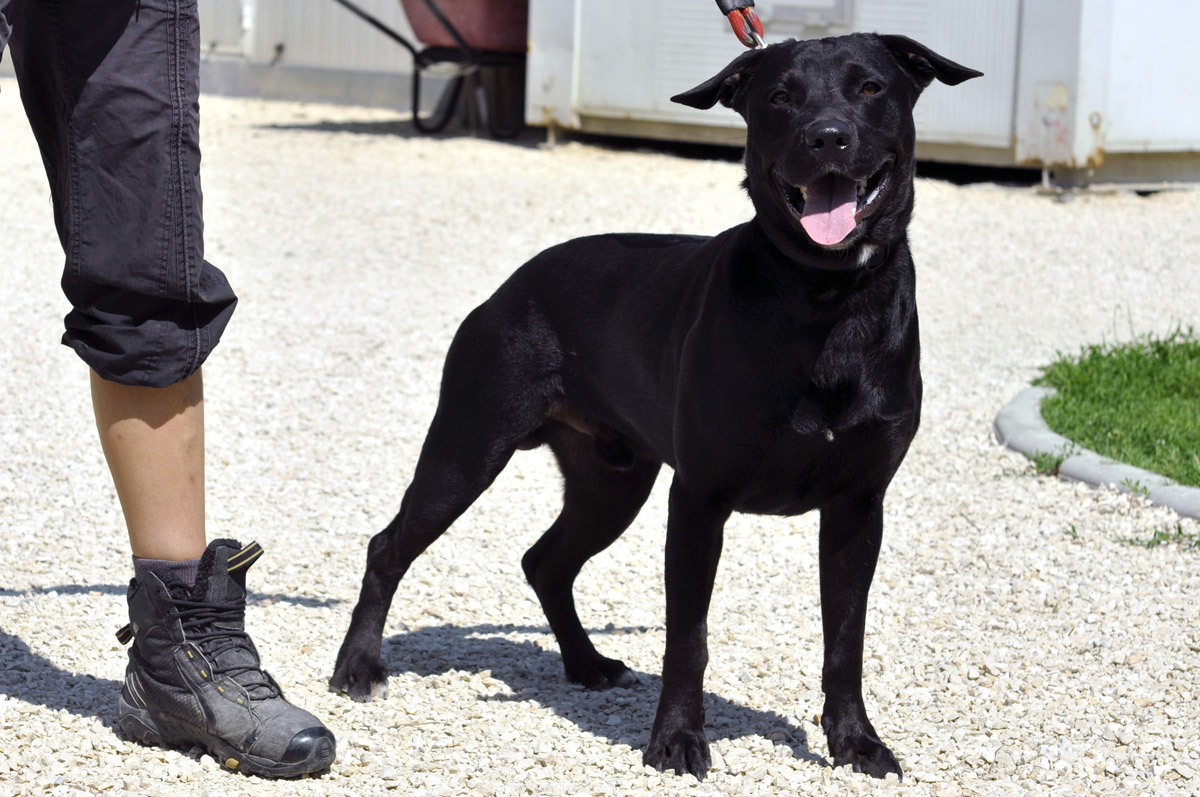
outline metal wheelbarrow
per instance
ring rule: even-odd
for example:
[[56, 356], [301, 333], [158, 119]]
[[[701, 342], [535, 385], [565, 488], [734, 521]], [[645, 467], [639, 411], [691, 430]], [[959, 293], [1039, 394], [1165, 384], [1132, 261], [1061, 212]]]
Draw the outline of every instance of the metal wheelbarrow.
[[[414, 44], [350, 0], [334, 0], [410, 51], [413, 57], [412, 108], [414, 126], [422, 133], [437, 133], [445, 128], [463, 101], [468, 125], [477, 130], [481, 120], [495, 139], [512, 138], [524, 128], [524, 84], [527, 38], [528, 0], [399, 0], [420, 45]], [[429, 118], [420, 116], [420, 100], [424, 74], [429, 68], [445, 64], [453, 66], [449, 82], [442, 92]]]

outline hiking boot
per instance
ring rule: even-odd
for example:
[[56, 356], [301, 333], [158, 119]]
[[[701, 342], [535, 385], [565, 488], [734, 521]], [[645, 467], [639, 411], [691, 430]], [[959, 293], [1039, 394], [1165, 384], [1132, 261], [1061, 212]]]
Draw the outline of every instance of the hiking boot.
[[154, 570], [131, 582], [128, 597], [130, 623], [117, 634], [123, 644], [132, 640], [124, 685], [118, 704], [118, 724], [126, 734], [146, 744], [182, 747], [201, 746], [228, 769], [271, 777], [292, 777], [327, 769], [335, 758], [335, 737], [315, 716], [287, 702], [275, 680], [261, 668], [259, 655], [244, 627], [246, 570], [263, 552], [256, 542], [244, 547], [232, 540], [215, 540], [208, 546], [200, 562], [195, 587], [188, 587], [171, 570]]

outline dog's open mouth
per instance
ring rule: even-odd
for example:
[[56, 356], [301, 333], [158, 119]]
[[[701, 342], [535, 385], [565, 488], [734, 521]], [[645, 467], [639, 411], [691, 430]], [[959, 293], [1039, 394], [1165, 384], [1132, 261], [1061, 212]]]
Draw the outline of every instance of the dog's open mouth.
[[803, 186], [791, 185], [781, 180], [783, 191], [788, 203], [799, 219], [804, 230], [815, 243], [825, 246], [834, 246], [845, 240], [855, 229], [858, 223], [873, 212], [888, 181], [892, 165], [890, 161], [870, 177], [858, 180], [838, 174], [827, 174]]

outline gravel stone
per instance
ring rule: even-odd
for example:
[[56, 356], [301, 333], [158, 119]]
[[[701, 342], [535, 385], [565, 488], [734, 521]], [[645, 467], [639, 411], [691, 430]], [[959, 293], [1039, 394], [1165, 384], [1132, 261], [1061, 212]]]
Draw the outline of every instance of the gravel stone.
[[926, 401], [920, 430], [885, 502], [885, 536], [868, 614], [864, 691], [873, 722], [907, 773], [899, 786], [828, 767], [820, 719], [821, 634], [816, 561], [817, 518], [734, 517], [729, 523], [710, 616], [706, 707], [715, 765], [704, 783], [642, 766], [657, 696], [663, 641], [662, 553], [668, 476], [623, 539], [589, 563], [576, 581], [581, 617], [604, 654], [621, 658], [640, 675], [637, 686], [596, 694], [565, 683], [556, 644], [520, 571], [520, 555], [557, 516], [560, 484], [547, 452], [523, 452], [445, 537], [418, 560], [396, 594], [382, 653], [392, 673], [388, 698], [362, 705], [328, 692], [326, 683], [358, 593], [367, 541], [395, 515], [434, 410], [444, 352], [460, 320], [526, 258], [566, 238], [608, 231], [715, 233], [750, 216], [739, 164], [573, 142], [546, 149], [535, 132], [507, 144], [455, 134], [422, 138], [393, 111], [202, 97], [207, 257], [227, 273], [242, 301], [206, 370], [209, 535], [260, 541], [267, 553], [251, 573], [248, 624], [267, 665], [294, 701], [321, 716], [339, 738], [339, 758], [324, 777], [280, 783], [229, 774], [202, 752], [146, 749], [115, 731], [116, 700], [127, 654], [116, 641], [130, 569], [125, 530], [91, 420], [86, 370], [58, 340], [66, 304], [57, 286], [61, 259], [40, 158], [11, 80], [0, 81], [4, 238], [0, 310], [8, 324], [0, 352], [0, 555], [0, 794], [444, 795], [857, 794], [1195, 794], [1200, 763], [1200, 634], [1195, 630], [1200, 554], [1177, 546], [1133, 547], [1160, 529], [1200, 534], [1200, 525], [1135, 495], [1035, 475], [1025, 459], [994, 442], [993, 417], [1058, 352], [1195, 323], [1200, 302], [1200, 191], [1091, 191], [1062, 204], [1032, 188], [919, 180], [911, 238], [917, 269]]

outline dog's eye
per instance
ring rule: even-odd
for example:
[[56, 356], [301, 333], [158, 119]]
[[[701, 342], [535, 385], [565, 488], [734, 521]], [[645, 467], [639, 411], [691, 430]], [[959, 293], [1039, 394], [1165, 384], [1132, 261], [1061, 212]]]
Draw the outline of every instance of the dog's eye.
[[770, 96], [770, 102], [775, 105], [781, 105], [786, 104], [789, 100], [788, 94], [783, 91], [778, 91]]
[[882, 91], [882, 86], [876, 82], [872, 81], [866, 81], [861, 88], [861, 93], [865, 95], [874, 95]]

